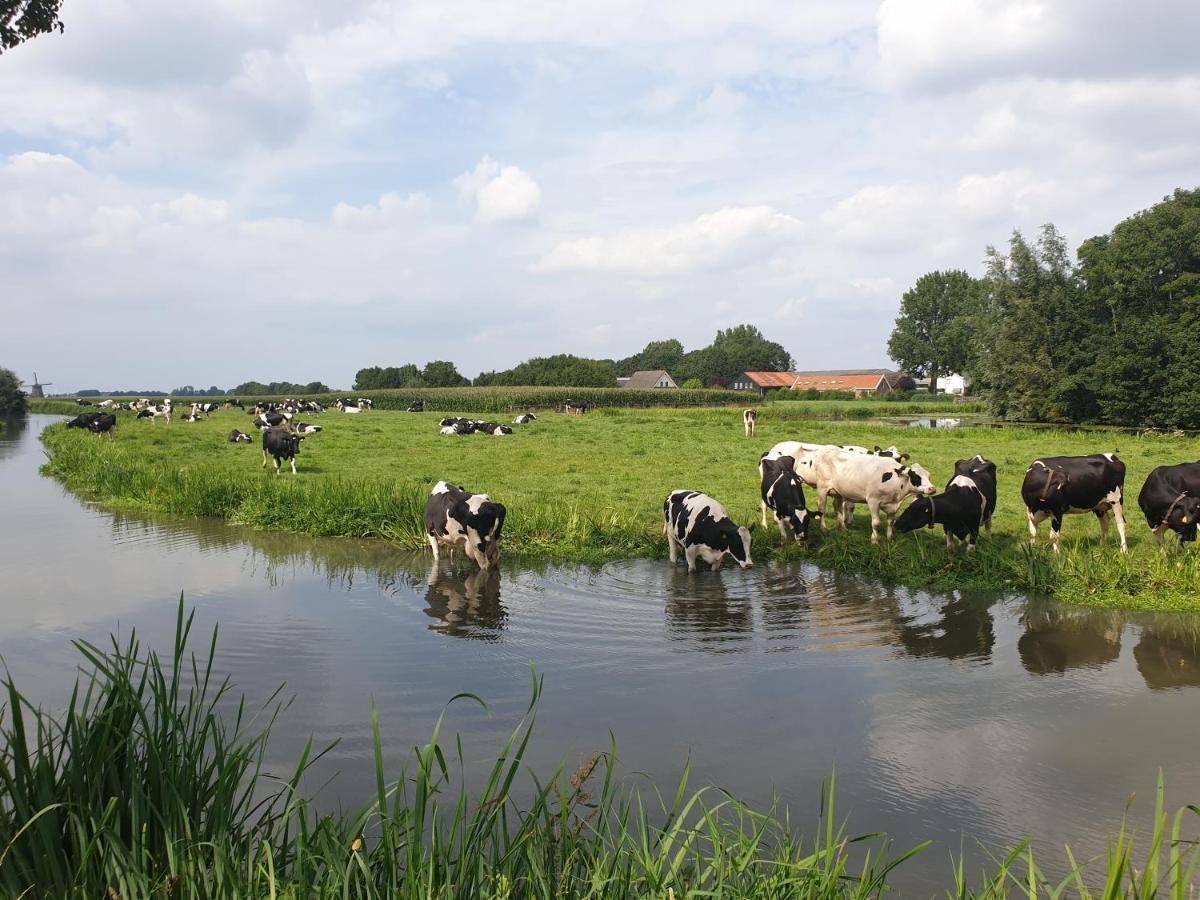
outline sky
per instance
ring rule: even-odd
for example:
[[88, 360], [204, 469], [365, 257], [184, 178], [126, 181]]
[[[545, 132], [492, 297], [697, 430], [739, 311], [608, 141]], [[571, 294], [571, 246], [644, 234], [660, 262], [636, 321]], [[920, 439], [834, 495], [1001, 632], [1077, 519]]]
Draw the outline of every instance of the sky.
[[668, 336], [699, 348], [721, 328], [748, 321], [785, 346], [803, 369], [887, 366], [886, 342], [903, 293], [925, 271], [958, 267], [979, 275], [987, 246], [1054, 222], [1073, 247], [1178, 188], [1200, 185], [1200, 5], [1191, 0], [886, 0], [874, 2], [436, 0], [64, 0], [65, 29], [0, 55], [0, 365], [54, 383], [52, 390], [159, 388], [280, 380], [350, 386], [359, 367], [452, 359], [467, 376], [557, 352], [618, 359]]

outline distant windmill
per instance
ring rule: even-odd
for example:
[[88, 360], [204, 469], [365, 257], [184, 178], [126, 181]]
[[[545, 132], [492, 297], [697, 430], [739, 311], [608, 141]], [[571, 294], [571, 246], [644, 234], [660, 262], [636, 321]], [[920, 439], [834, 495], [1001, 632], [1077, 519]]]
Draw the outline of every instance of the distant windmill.
[[34, 398], [45, 398], [44, 387], [50, 386], [54, 383], [39, 383], [36, 371], [34, 373], [34, 380], [30, 385], [29, 397]]

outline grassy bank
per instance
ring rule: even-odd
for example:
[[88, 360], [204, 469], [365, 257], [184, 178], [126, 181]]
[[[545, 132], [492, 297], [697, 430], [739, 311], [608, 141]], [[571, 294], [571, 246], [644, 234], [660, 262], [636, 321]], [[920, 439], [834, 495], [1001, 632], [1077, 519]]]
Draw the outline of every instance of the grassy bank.
[[45, 469], [74, 491], [116, 507], [214, 517], [249, 526], [311, 534], [382, 537], [409, 548], [423, 548], [422, 513], [431, 484], [443, 478], [489, 494], [510, 507], [505, 539], [509, 554], [583, 560], [665, 556], [660, 519], [662, 498], [672, 489], [694, 486], [720, 498], [741, 523], [758, 519], [757, 460], [762, 451], [784, 438], [859, 444], [899, 444], [930, 470], [939, 485], [949, 479], [955, 460], [983, 452], [999, 467], [999, 500], [993, 536], [971, 557], [949, 564], [940, 532], [923, 531], [875, 548], [868, 543], [869, 520], [860, 514], [848, 534], [833, 531], [809, 546], [779, 550], [777, 532], [756, 533], [755, 557], [805, 558], [832, 569], [870, 573], [899, 583], [938, 588], [964, 587], [1050, 593], [1070, 602], [1155, 609], [1196, 609], [1200, 603], [1200, 563], [1194, 553], [1161, 555], [1132, 499], [1127, 514], [1132, 552], [1123, 559], [1112, 546], [1101, 548], [1094, 516], [1072, 516], [1065, 521], [1063, 558], [1056, 560], [1045, 545], [1030, 550], [1018, 484], [1030, 461], [1039, 456], [1119, 450], [1128, 467], [1127, 494], [1133, 499], [1153, 466], [1197, 458], [1196, 438], [1097, 434], [1044, 430], [970, 428], [936, 431], [808, 419], [788, 411], [765, 411], [757, 439], [744, 438], [737, 410], [601, 410], [580, 418], [548, 413], [510, 437], [444, 437], [437, 432], [436, 415], [375, 411], [352, 417], [330, 412], [318, 419], [326, 430], [305, 440], [297, 477], [264, 472], [258, 446], [228, 445], [225, 437], [233, 426], [249, 431], [249, 416], [231, 409], [199, 423], [152, 424], [123, 415], [115, 441], [55, 426], [44, 435], [51, 458]]
[[[373, 712], [375, 794], [355, 811], [323, 815], [306, 795], [305, 773], [322, 752], [309, 743], [292, 772], [274, 777], [264, 769], [271, 728], [284, 703], [253, 711], [213, 674], [216, 632], [199, 659], [187, 648], [192, 625], [181, 604], [174, 650], [166, 660], [140, 646], [135, 635], [106, 649], [79, 642], [84, 671], [64, 713], [54, 716], [33, 706], [7, 678], [8, 706], [0, 723], [0, 885], [6, 896], [29, 898], [360, 898], [632, 898], [739, 897], [874, 898], [886, 894], [899, 869], [930, 844], [897, 850], [882, 833], [851, 838], [838, 823], [832, 778], [807, 837], [777, 808], [755, 810], [716, 788], [692, 789], [686, 770], [672, 789], [641, 788], [622, 777], [615, 744], [578, 766], [541, 774], [527, 771], [522, 762], [533, 733], [540, 683], [534, 678], [530, 708], [487, 768], [466, 765], [462, 741], [442, 739], [440, 719], [428, 743], [412, 750], [398, 772], [386, 772], [377, 713]], [[1163, 809], [1161, 778], [1153, 832], [1139, 845], [1121, 823], [1104, 859], [1086, 865], [1066, 850], [1068, 876], [1054, 884], [1046, 878], [1027, 844], [1015, 848], [981, 876], [966, 871], [961, 861], [947, 866], [946, 895], [959, 898], [1058, 895], [1121, 897], [1191, 896], [1197, 861], [1194, 806], [1171, 816]], [[485, 705], [471, 694], [450, 701]]]

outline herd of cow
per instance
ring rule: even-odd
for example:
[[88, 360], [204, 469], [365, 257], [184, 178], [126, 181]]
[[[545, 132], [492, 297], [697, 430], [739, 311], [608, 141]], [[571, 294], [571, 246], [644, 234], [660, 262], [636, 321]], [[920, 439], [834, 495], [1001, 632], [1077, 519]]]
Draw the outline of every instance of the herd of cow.
[[[928, 471], [897, 449], [784, 441], [762, 454], [758, 468], [764, 528], [774, 519], [782, 542], [806, 540], [814, 519], [827, 529], [826, 511], [831, 499], [837, 524], [844, 529], [851, 524], [855, 504], [865, 504], [871, 515], [871, 543], [878, 544], [881, 522], [886, 521], [887, 537], [941, 524], [951, 557], [962, 542], [973, 551], [982, 531], [989, 533], [997, 501], [997, 465], [980, 455], [956, 461], [954, 474], [939, 494]], [[1031, 545], [1037, 541], [1039, 524], [1049, 518], [1051, 546], [1058, 554], [1062, 520], [1070, 513], [1094, 513], [1100, 524], [1102, 541], [1107, 539], [1110, 517], [1116, 524], [1122, 553], [1127, 551], [1124, 499], [1125, 464], [1112, 452], [1085, 456], [1045, 457], [1032, 462], [1025, 474], [1020, 492], [1026, 508]], [[716, 571], [727, 554], [742, 568], [751, 568], [751, 534], [755, 526], [737, 526], [717, 499], [695, 490], [676, 490], [663, 503], [663, 527], [672, 563], [682, 549], [690, 572], [700, 559]], [[436, 560], [441, 545], [461, 549], [484, 570], [497, 562], [506, 508], [483, 495], [443, 482], [434, 487], [425, 512], [425, 530]], [[1146, 479], [1137, 501], [1160, 546], [1167, 530], [1178, 534], [1181, 543], [1195, 541], [1200, 511], [1200, 462], [1156, 467]], [[251, 412], [256, 427], [263, 431], [263, 467], [272, 456], [277, 474], [283, 461], [289, 461], [294, 475], [303, 437], [320, 432], [322, 427], [294, 420], [299, 413], [323, 411], [315, 401], [289, 401], [257, 404]], [[513, 434], [512, 427], [492, 422], [458, 417], [440, 420], [442, 434]], [[117, 419], [111, 412], [87, 412], [66, 424], [111, 435]], [[152, 420], [161, 414], [170, 422], [171, 400], [159, 405], [139, 400], [122, 406]], [[346, 414], [371, 409], [371, 400], [337, 400], [336, 407]], [[217, 410], [217, 403], [194, 403], [187, 421]], [[747, 436], [755, 435], [758, 412], [746, 409], [742, 417]], [[253, 443], [252, 436], [234, 429], [227, 440], [232, 443]], [[805, 486], [816, 492], [816, 508], [806, 505]], [[531, 412], [514, 419], [517, 426], [537, 419]], [[407, 411], [424, 412], [424, 403], [418, 400]], [[223, 406], [242, 408], [240, 401], [230, 399]], [[916, 497], [901, 513], [900, 507], [908, 497]]]

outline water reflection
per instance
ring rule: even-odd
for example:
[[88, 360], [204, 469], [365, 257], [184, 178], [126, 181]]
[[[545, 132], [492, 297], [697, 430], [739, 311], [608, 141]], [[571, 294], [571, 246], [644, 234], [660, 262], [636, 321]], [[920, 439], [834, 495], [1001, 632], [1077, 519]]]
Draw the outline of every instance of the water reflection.
[[438, 621], [429, 627], [448, 635], [490, 641], [499, 640], [509, 614], [500, 601], [501, 574], [497, 569], [475, 570], [465, 574], [440, 571], [435, 563], [429, 572], [425, 613]]
[[1200, 686], [1200, 631], [1185, 626], [1183, 622], [1174, 622], [1172, 627], [1165, 627], [1161, 624], [1149, 624], [1143, 627], [1142, 635], [1133, 652], [1137, 668], [1149, 688], [1160, 689]]

